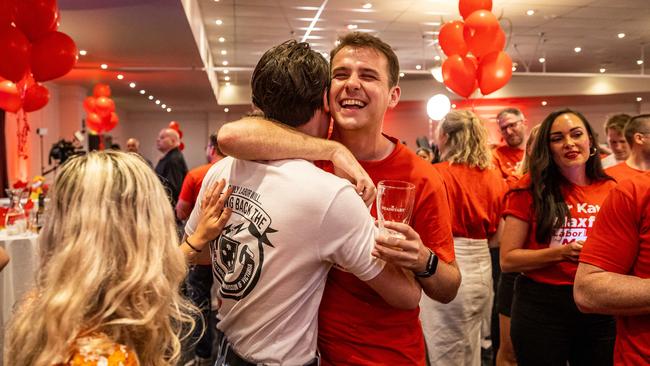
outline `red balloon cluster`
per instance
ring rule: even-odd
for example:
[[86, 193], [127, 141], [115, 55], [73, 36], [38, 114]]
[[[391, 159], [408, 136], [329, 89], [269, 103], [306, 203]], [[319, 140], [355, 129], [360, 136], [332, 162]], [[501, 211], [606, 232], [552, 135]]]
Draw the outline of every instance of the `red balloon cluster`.
[[[68, 73], [77, 62], [77, 49], [73, 40], [65, 34], [57, 31], [60, 17], [56, 0], [0, 0], [0, 64], [0, 75], [2, 82], [0, 97], [0, 108], [14, 113], [22, 108], [26, 112], [35, 111], [45, 106], [49, 100], [49, 91], [38, 82], [56, 79]], [[16, 99], [21, 99], [19, 104]]]
[[505, 33], [501, 27], [497, 18], [492, 12], [492, 0], [459, 0], [459, 11], [465, 22], [459, 20], [447, 22], [441, 28], [439, 34], [439, 43], [443, 51], [449, 58], [443, 62], [442, 69], [444, 84], [455, 93], [466, 98], [470, 96], [478, 87], [482, 94], [487, 95], [505, 86], [512, 76], [512, 61], [509, 55], [503, 51], [506, 41]]
[[[181, 129], [180, 128], [180, 124], [176, 121], [171, 121], [168, 126], [168, 128], [175, 130], [179, 135], [179, 138], [182, 139], [183, 135], [183, 133]], [[179, 146], [179, 150], [183, 151], [185, 147], [184, 143], [182, 141]]]
[[111, 94], [111, 90], [109, 86], [105, 84], [97, 84], [93, 89], [93, 96], [86, 97], [83, 103], [83, 107], [87, 113], [86, 124], [89, 128], [91, 130], [98, 134], [109, 131], [116, 127], [119, 122], [119, 118], [115, 111], [115, 102], [110, 98]]

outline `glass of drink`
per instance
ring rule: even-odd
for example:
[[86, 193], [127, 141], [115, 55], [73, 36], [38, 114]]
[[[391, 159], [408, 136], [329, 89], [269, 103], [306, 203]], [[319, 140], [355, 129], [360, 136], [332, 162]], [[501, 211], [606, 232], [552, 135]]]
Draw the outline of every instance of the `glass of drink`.
[[396, 231], [384, 227], [384, 222], [389, 221], [409, 224], [413, 209], [415, 197], [415, 185], [409, 182], [394, 180], [383, 180], [378, 183], [377, 187], [378, 191], [376, 199], [377, 215], [380, 232], [402, 239], [405, 239], [404, 235]]

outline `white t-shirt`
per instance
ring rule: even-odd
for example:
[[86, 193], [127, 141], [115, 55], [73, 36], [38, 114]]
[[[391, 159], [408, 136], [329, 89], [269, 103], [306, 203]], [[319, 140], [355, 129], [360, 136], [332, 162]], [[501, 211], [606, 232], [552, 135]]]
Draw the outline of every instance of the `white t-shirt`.
[[613, 153], [600, 160], [602, 161], [601, 162], [603, 169], [609, 168], [622, 162], [623, 160], [620, 161], [616, 159], [615, 155]]
[[[205, 177], [197, 202], [201, 202], [205, 189], [223, 178], [234, 189], [227, 204], [234, 210], [220, 237], [210, 243], [214, 279], [220, 289], [212, 294], [213, 303], [220, 303], [218, 328], [223, 331], [237, 353], [249, 361], [275, 365], [300, 365], [308, 362], [315, 357], [317, 339], [317, 314], [329, 268], [335, 263], [365, 281], [379, 275], [385, 263], [371, 256], [375, 241], [375, 223], [351, 183], [325, 172], [305, 160], [287, 160], [267, 162], [242, 161], [228, 157], [213, 165]], [[200, 205], [196, 204], [184, 229], [189, 236], [193, 233], [198, 222]]]

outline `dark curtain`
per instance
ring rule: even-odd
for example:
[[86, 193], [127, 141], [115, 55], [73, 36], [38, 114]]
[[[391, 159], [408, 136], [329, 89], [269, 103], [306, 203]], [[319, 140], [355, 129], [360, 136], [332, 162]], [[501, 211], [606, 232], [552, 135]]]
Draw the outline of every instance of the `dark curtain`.
[[9, 187], [8, 181], [7, 160], [7, 150], [6, 152], [7, 143], [5, 133], [5, 111], [0, 109], [0, 197], [5, 197], [5, 189]]

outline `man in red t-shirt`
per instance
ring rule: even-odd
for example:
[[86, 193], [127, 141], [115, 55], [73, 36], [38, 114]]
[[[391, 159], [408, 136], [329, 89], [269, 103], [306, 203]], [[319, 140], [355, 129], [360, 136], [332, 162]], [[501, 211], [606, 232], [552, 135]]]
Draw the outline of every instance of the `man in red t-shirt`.
[[[384, 115], [388, 108], [396, 107], [400, 96], [398, 60], [391, 47], [379, 39], [368, 34], [353, 32], [343, 37], [338, 45], [331, 53], [331, 72], [332, 80], [329, 96], [329, 107], [335, 122], [332, 138], [348, 147], [363, 169], [348, 161], [346, 172], [358, 181], [364, 177], [364, 168], [375, 183], [387, 179], [409, 181], [416, 186], [415, 205], [410, 225], [388, 223], [387, 226], [404, 234], [407, 239], [379, 236], [374, 255], [414, 273], [427, 296], [435, 300], [446, 303], [455, 298], [460, 282], [460, 273], [455, 261], [449, 207], [447, 203], [444, 184], [439, 174], [427, 163], [395, 139], [382, 133]], [[319, 321], [319, 347], [324, 365], [426, 365], [424, 340], [418, 316], [418, 309], [409, 311], [398, 310], [385, 303], [377, 293], [342, 269], [331, 269], [321, 303]], [[335, 163], [344, 161], [349, 151], [336, 142], [312, 138], [261, 119], [246, 119], [224, 125], [219, 132], [219, 144], [226, 154], [245, 159], [278, 159], [299, 157], [314, 160], [331, 160]], [[376, 216], [375, 207], [370, 211]]]
[[616, 179], [619, 183], [626, 179], [631, 178], [646, 171], [650, 170], [650, 114], [645, 114], [636, 116], [630, 119], [625, 126], [624, 131], [625, 138], [629, 147], [629, 155], [626, 160], [605, 170], [606, 173]]
[[614, 364], [618, 366], [627, 365], [647, 365], [650, 358], [650, 171], [619, 183], [602, 205], [593, 228], [581, 252], [580, 261], [575, 279], [574, 298], [581, 311], [590, 313], [611, 314], [617, 317], [617, 334], [614, 355]]
[[499, 146], [493, 151], [494, 163], [496, 167], [500, 170], [504, 179], [506, 179], [514, 173], [517, 166], [523, 158], [525, 147], [525, 132], [527, 120], [522, 112], [516, 108], [507, 108], [498, 113], [497, 118], [497, 122], [502, 136], [507, 145]]

